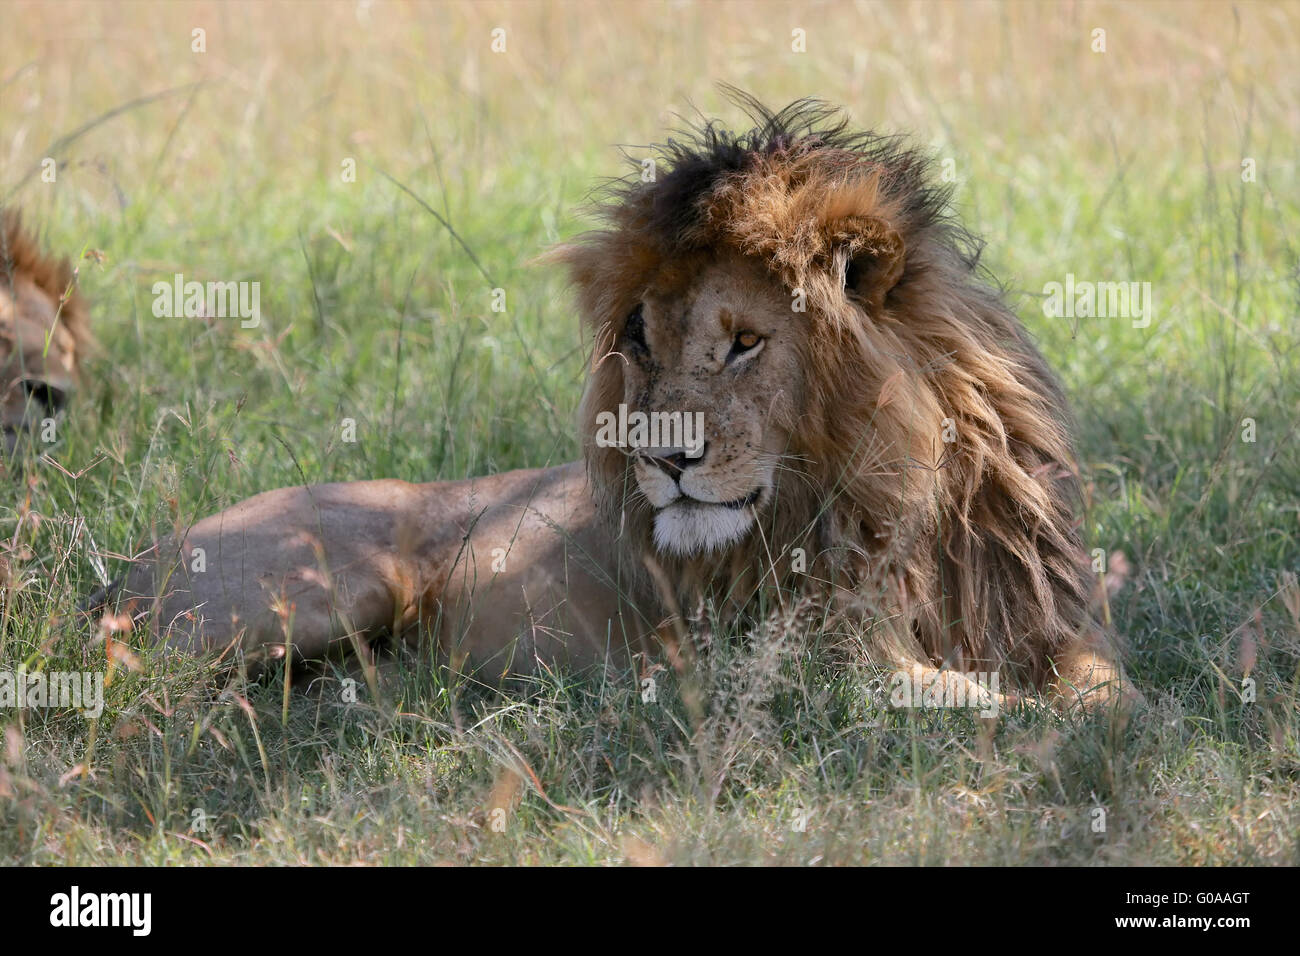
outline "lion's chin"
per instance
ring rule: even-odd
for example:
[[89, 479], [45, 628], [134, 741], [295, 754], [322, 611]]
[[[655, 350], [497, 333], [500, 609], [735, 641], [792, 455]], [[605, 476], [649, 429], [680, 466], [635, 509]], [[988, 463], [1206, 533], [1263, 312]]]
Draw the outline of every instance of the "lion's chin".
[[741, 508], [697, 502], [677, 501], [656, 512], [654, 524], [654, 543], [659, 551], [688, 557], [723, 549], [741, 541], [755, 522], [753, 511], [748, 507]]

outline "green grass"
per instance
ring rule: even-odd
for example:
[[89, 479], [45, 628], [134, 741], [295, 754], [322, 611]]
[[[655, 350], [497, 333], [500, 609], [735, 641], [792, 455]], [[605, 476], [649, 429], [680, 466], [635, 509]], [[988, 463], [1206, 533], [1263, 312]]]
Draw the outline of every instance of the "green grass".
[[[712, 84], [726, 79], [774, 103], [811, 93], [846, 105], [859, 123], [908, 132], [955, 162], [958, 206], [1068, 390], [1079, 419], [1091, 546], [1127, 556], [1109, 607], [1148, 708], [1126, 726], [1022, 712], [985, 724], [964, 713], [885, 710], [879, 675], [820, 651], [833, 635], [761, 635], [715, 650], [687, 689], [660, 673], [657, 701], [643, 704], [637, 684], [556, 674], [503, 694], [452, 684], [412, 650], [387, 664], [377, 699], [363, 681], [349, 704], [336, 671], [286, 696], [280, 672], [254, 684], [215, 682], [196, 664], [150, 652], [126, 635], [139, 670], [116, 661], [99, 721], [60, 711], [0, 711], [0, 860], [27, 863], [957, 863], [1300, 863], [1300, 370], [1298, 8], [1294, 5], [624, 5], [380, 5], [363, 25], [352, 6], [63, 4], [22, 9], [0, 34], [0, 188], [60, 250], [100, 249], [105, 263], [80, 265], [102, 347], [47, 459], [12, 463], [0, 534], [11, 568], [0, 631], [0, 669], [107, 670], [105, 639], [71, 625], [76, 599], [99, 583], [95, 554], [113, 574], [153, 534], [272, 486], [359, 478], [447, 479], [573, 459], [584, 346], [560, 277], [532, 260], [550, 244], [584, 228], [583, 201], [598, 178], [620, 172], [617, 144], [636, 155], [692, 104], [738, 121]], [[261, 281], [262, 327], [153, 317], [151, 285], [172, 276]], [[1037, 302], [1044, 282], [1080, 279], [1151, 281], [1158, 313], [1146, 330], [1122, 320], [1047, 320]], [[169, 89], [176, 92], [113, 116], [56, 150], [57, 183], [26, 176], [60, 139], [124, 103]], [[452, 223], [488, 276], [427, 210], [382, 174], [387, 173]], [[508, 27], [508, 53], [490, 53], [490, 29]], [[808, 53], [790, 53], [790, 29], [808, 29]], [[1107, 53], [1088, 49], [1093, 27], [1107, 29]], [[192, 28], [207, 29], [207, 53], [190, 52]], [[490, 311], [491, 288], [506, 289], [508, 312]], [[340, 181], [343, 158], [358, 160], [357, 183]], [[341, 441], [341, 419], [356, 419], [358, 442]], [[1241, 181], [1242, 158], [1255, 159], [1256, 181]], [[1257, 698], [1241, 700], [1247, 669]]]

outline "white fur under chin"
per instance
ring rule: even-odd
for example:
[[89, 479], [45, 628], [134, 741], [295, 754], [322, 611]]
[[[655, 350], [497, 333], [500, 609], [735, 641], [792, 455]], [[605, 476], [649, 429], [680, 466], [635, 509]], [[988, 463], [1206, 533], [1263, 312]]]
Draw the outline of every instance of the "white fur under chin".
[[688, 556], [710, 552], [738, 543], [750, 529], [754, 519], [750, 509], [710, 505], [674, 503], [659, 511], [655, 516], [654, 539], [657, 550]]

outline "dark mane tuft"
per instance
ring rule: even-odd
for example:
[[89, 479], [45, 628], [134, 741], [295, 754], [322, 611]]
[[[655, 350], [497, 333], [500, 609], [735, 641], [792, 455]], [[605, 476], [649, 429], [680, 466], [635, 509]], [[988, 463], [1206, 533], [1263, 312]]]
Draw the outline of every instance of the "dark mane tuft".
[[724, 84], [722, 90], [749, 118], [753, 126], [744, 132], [734, 132], [714, 118], [683, 127], [662, 144], [655, 144], [656, 181], [642, 183], [640, 161], [631, 157], [637, 172], [609, 183], [607, 214], [620, 208], [636, 208], [644, 218], [641, 224], [668, 246], [691, 246], [690, 236], [701, 221], [706, 197], [730, 174], [742, 172], [757, 158], [785, 152], [840, 151], [853, 154], [856, 161], [879, 168], [883, 192], [902, 209], [912, 229], [945, 246], [971, 271], [977, 269], [983, 244], [958, 222], [949, 209], [953, 186], [936, 182], [929, 154], [909, 144], [905, 136], [854, 130], [843, 110], [816, 98], [801, 98], [774, 112], [748, 93]]

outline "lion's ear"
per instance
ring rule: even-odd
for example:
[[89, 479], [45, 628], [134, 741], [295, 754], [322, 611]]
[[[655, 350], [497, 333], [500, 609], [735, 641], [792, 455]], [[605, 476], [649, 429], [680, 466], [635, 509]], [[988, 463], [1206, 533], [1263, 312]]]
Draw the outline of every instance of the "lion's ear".
[[841, 221], [835, 230], [836, 266], [843, 278], [845, 292], [865, 303], [871, 312], [878, 312], [883, 306], [886, 297], [902, 276], [905, 264], [905, 244], [900, 234], [886, 221], [873, 217], [856, 217], [851, 221]]

